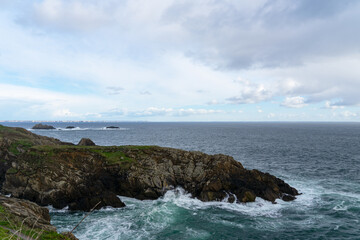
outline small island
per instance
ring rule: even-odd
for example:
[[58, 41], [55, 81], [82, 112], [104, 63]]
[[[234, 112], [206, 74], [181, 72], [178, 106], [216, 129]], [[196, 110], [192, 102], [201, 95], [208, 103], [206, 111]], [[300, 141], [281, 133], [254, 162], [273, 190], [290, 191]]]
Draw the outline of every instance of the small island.
[[55, 129], [53, 126], [49, 125], [47, 125], [39, 123], [39, 124], [34, 125], [32, 128], [33, 129], [44, 129], [46, 130]]

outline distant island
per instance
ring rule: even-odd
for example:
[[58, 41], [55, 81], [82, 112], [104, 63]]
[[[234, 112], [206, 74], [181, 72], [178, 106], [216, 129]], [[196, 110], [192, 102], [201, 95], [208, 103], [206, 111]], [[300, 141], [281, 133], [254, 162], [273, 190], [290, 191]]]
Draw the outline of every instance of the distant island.
[[47, 129], [47, 130], [51, 129], [55, 129], [56, 128], [50, 125], [47, 125], [39, 123], [39, 124], [34, 125], [32, 128], [33, 129]]

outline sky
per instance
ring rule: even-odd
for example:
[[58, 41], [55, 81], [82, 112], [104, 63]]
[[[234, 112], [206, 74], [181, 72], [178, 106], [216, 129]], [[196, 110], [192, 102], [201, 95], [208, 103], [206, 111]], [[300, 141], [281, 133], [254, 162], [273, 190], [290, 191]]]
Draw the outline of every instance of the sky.
[[29, 0], [0, 0], [0, 120], [69, 120], [118, 121], [360, 121], [360, 1], [356, 0], [200, 0]]

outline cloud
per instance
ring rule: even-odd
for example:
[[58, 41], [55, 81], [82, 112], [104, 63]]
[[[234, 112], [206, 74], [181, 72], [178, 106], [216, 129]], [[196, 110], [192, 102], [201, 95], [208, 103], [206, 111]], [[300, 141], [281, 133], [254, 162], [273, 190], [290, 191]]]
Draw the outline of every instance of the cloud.
[[[360, 2], [351, 0], [335, 1], [303, 0], [285, 1], [281, 0], [197, 1], [183, 0], [179, 1], [113, 0], [64, 0], [10, 1], [0, 0], [0, 36], [7, 36], [0, 39], [0, 84], [14, 85], [31, 88], [30, 94], [14, 97], [5, 94], [1, 101], [3, 106], [12, 101], [13, 109], [20, 109], [30, 117], [48, 114], [53, 117], [103, 117], [113, 109], [122, 109], [123, 114], [118, 116], [136, 117], [145, 116], [163, 116], [165, 120], [171, 117], [202, 116], [205, 120], [210, 113], [212, 118], [222, 115], [207, 109], [210, 105], [218, 111], [228, 113], [237, 110], [239, 103], [246, 112], [247, 104], [260, 104], [265, 113], [272, 112], [279, 99], [283, 99], [281, 111], [298, 111], [306, 105], [323, 106], [330, 116], [335, 109], [360, 105], [358, 90], [360, 86], [360, 55], [358, 49], [360, 34], [356, 27], [360, 24]], [[50, 97], [48, 102], [38, 98], [39, 93]], [[95, 105], [94, 110], [87, 106], [87, 102]], [[288, 116], [276, 113], [277, 118]], [[3, 109], [4, 116], [10, 116]], [[15, 110], [10, 113], [15, 117]]]
[[266, 88], [264, 84], [261, 84], [253, 83], [247, 80], [239, 78], [236, 82], [240, 85], [240, 90], [238, 95], [227, 99], [230, 103], [237, 104], [243, 104], [256, 103], [268, 100], [272, 98], [273, 97], [273, 93], [267, 88]]
[[108, 90], [108, 94], [111, 95], [117, 95], [121, 94], [121, 93], [124, 89], [125, 88], [112, 86], [110, 87], [105, 88]]
[[346, 118], [356, 117], [358, 115], [356, 113], [349, 111], [343, 111], [345, 112], [341, 112], [341, 115], [345, 117]]
[[[110, 21], [109, 17], [106, 12], [110, 10], [106, 8], [106, 4], [104, 5], [100, 4], [96, 4], [93, 2], [72, 1], [52, 0], [43, 0], [45, 1], [33, 3], [34, 5], [31, 19], [34, 23], [49, 29], [57, 28], [62, 29], [76, 30], [87, 31], [98, 28], [104, 25]], [[30, 19], [21, 19], [25, 22]]]
[[222, 104], [224, 103], [217, 101], [219, 100], [213, 99], [212, 100], [207, 102], [206, 104], [209, 105], [217, 105]]
[[286, 97], [284, 101], [281, 103], [281, 107], [282, 106], [290, 108], [302, 108], [306, 106], [307, 104], [305, 102], [305, 98], [300, 96], [295, 96], [297, 97]]
[[151, 92], [147, 91], [140, 91], [139, 93], [142, 95], [152, 95]]
[[341, 109], [345, 107], [341, 105], [338, 104], [340, 103], [333, 103], [329, 101], [326, 101], [325, 104], [325, 108], [328, 109]]
[[[0, 115], [7, 116], [9, 111], [13, 112], [14, 116], [19, 116], [24, 115], [20, 119], [24, 119], [24, 116], [34, 119], [38, 119], [40, 118], [49, 120], [54, 119], [62, 119], [66, 118], [81, 119], [91, 116], [96, 116], [98, 111], [99, 112], [107, 106], [111, 106], [110, 102], [96, 96], [87, 95], [83, 96], [67, 94], [41, 89], [0, 83], [0, 105], [2, 105], [0, 112]], [[16, 105], [16, 111], [11, 111], [14, 107]]]
[[267, 118], [271, 119], [272, 118], [276, 117], [276, 114], [274, 113], [269, 113], [267, 116]]

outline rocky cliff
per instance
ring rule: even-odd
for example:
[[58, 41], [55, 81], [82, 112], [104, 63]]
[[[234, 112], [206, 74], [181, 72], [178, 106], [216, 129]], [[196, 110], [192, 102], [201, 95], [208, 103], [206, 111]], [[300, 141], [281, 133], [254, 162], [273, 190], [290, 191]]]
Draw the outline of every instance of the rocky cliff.
[[55, 227], [50, 224], [50, 217], [48, 208], [41, 207], [36, 204], [26, 200], [11, 198], [0, 195], [0, 239], [56, 239], [60, 240], [73, 239], [77, 239], [72, 234], [68, 233], [62, 234], [58, 234]]
[[[90, 146], [75, 146], [59, 142], [58, 140], [45, 138], [37, 139], [35, 134], [27, 132], [30, 144], [26, 145], [18, 141], [16, 146], [7, 144], [18, 151], [16, 155], [9, 148], [2, 148], [2, 152], [7, 154], [5, 161], [8, 167], [6, 171], [2, 191], [15, 197], [28, 199], [41, 205], [52, 205], [59, 208], [69, 205], [70, 209], [88, 210], [98, 202], [102, 202], [98, 207], [107, 206], [120, 207], [125, 205], [115, 195], [122, 195], [142, 199], [155, 199], [163, 195], [167, 190], [180, 186], [197, 198], [203, 201], [219, 201], [226, 198], [230, 202], [253, 202], [257, 196], [273, 202], [278, 198], [285, 200], [294, 200], [298, 192], [283, 181], [269, 174], [254, 170], [248, 170], [230, 156], [222, 155], [209, 155], [199, 152], [192, 152], [169, 148], [165, 148], [154, 146], [126, 146], [112, 147]], [[20, 129], [11, 129], [15, 131], [25, 132]]]

